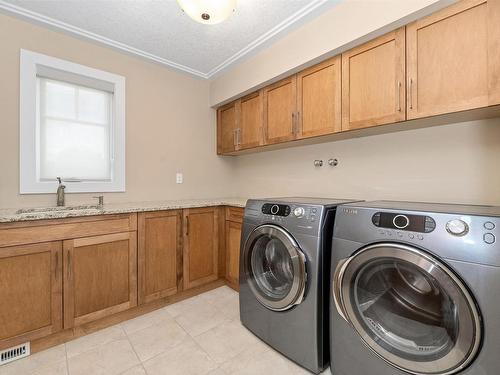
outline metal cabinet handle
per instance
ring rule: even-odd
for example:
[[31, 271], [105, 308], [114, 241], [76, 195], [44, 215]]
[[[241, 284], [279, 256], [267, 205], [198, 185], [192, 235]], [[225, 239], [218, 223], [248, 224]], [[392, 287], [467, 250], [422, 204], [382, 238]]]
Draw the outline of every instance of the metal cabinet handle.
[[239, 128], [237, 129], [236, 130], [236, 145], [239, 146], [241, 145], [241, 129]]
[[233, 146], [235, 146], [236, 148], [237, 144], [237, 129], [236, 129], [234, 130], [233, 131]]
[[69, 279], [71, 275], [71, 252], [67, 252], [67, 278]]
[[300, 120], [300, 111], [297, 111], [296, 116], [296, 120], [295, 133], [298, 133], [299, 124]]
[[55, 257], [56, 257], [55, 260], [55, 277], [57, 281], [59, 273], [58, 267], [59, 269], [59, 252], [56, 252]]
[[186, 216], [186, 236], [190, 235], [189, 234], [189, 216]]
[[292, 116], [291, 127], [291, 134], [294, 134], [295, 130], [295, 113], [292, 113], [291, 116]]
[[410, 100], [410, 104], [409, 108], [412, 109], [413, 109], [413, 81], [414, 80], [410, 79], [410, 86], [409, 90]]
[[402, 111], [401, 102], [401, 91], [402, 83], [400, 82], [398, 82], [398, 94], [397, 92], [398, 100], [398, 104], [397, 111], [400, 112]]

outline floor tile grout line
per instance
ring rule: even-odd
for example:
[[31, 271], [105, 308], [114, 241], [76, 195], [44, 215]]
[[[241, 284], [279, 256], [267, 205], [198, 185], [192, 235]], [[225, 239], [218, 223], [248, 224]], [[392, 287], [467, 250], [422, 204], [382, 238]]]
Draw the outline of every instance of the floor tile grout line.
[[[129, 343], [132, 349], [135, 354], [140, 365], [143, 369], [146, 374], [147, 375], [148, 373], [146, 369], [143, 364], [143, 362], [137, 353], [135, 348], [128, 335], [128, 334], [122, 325], [122, 323], [119, 324], [120, 327], [123, 331], [127, 340]], [[137, 366], [137, 364], [122, 372], [122, 374], [131, 369]]]
[[[170, 347], [166, 350], [161, 352], [146, 360], [142, 361], [140, 357], [139, 360], [141, 364], [142, 364], [160, 356], [161, 355], [165, 353], [171, 349], [175, 348], [185, 343], [182, 341]], [[175, 322], [179, 327], [188, 337], [194, 341], [193, 337], [174, 319]], [[132, 341], [131, 344], [135, 352], [135, 348], [133, 346]]]
[[69, 361], [68, 356], [66, 343], [63, 343], [64, 347], [66, 363], [67, 374], [70, 375], [71, 375], [69, 365]]

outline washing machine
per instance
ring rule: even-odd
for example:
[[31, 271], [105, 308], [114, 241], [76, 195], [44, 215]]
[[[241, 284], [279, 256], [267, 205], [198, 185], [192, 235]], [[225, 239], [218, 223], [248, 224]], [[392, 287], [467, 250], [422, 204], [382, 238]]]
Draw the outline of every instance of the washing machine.
[[337, 213], [332, 244], [332, 288], [330, 316], [331, 354], [332, 373], [336, 375], [422, 375], [435, 374], [492, 375], [500, 373], [500, 245], [500, 208], [490, 207], [379, 201], [369, 203], [349, 204], [341, 207]]
[[351, 202], [347, 200], [306, 198], [275, 198], [263, 200], [248, 200], [245, 210], [242, 229], [240, 268], [240, 316], [242, 324], [266, 343], [300, 365], [317, 374], [329, 364], [328, 339], [329, 275], [331, 240], [336, 208], [341, 204]]

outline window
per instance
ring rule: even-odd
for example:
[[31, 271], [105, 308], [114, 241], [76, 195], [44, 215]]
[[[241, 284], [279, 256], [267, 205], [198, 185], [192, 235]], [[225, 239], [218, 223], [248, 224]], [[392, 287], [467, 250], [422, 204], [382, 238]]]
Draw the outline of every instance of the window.
[[20, 194], [55, 192], [57, 185], [56, 177], [60, 177], [65, 181], [67, 192], [98, 192], [125, 191], [125, 116], [124, 111], [125, 79], [120, 76], [29, 51], [21, 50], [20, 141]]

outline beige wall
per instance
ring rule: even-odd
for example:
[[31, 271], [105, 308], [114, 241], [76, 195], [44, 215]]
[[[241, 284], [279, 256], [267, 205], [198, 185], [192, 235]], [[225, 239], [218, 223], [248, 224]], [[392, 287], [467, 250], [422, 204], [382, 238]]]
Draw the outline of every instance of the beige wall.
[[[211, 197], [228, 195], [231, 161], [221, 159], [216, 156], [214, 115], [208, 104], [209, 83], [146, 61], [63, 34], [0, 14], [0, 207], [11, 207], [54, 204], [56, 195], [19, 195], [19, 48], [31, 50], [118, 74], [126, 77], [126, 164], [126, 193], [105, 193], [105, 201], [130, 201], [168, 199], [191, 197]], [[92, 194], [68, 194], [67, 203], [89, 201]], [[184, 172], [184, 184], [175, 184], [175, 171]]]
[[210, 104], [214, 106], [259, 87], [277, 77], [284, 77], [302, 68], [327, 57], [333, 56], [355, 45], [410, 22], [456, 1], [457, 0], [341, 0], [339, 4], [328, 11], [280, 39], [267, 48], [246, 59], [218, 77], [214, 78], [210, 86]]
[[[106, 201], [129, 201], [182, 198], [186, 197], [307, 195], [369, 199], [393, 199], [500, 205], [500, 119], [488, 120], [394, 133], [232, 157], [217, 157], [215, 153], [215, 115], [208, 105], [223, 101], [326, 53], [330, 39], [323, 36], [333, 35], [342, 43], [412, 13], [425, 6], [442, 6], [444, 2], [431, 0], [405, 1], [354, 1], [346, 0], [326, 15], [312, 21], [234, 68], [211, 83], [193, 78], [121, 53], [59, 33], [8, 17], [0, 15], [0, 88], [0, 207], [11, 207], [53, 204], [55, 197], [51, 195], [19, 196], [18, 150], [19, 48], [25, 48], [123, 75], [127, 78], [127, 193], [106, 194]], [[313, 159], [326, 159], [334, 156], [341, 161], [338, 167], [313, 168]], [[334, 10], [348, 5], [352, 17], [347, 21], [335, 14]], [[79, 194], [68, 197], [68, 203], [90, 201], [90, 195]], [[302, 40], [304, 50], [285, 48], [291, 40]], [[175, 184], [175, 172], [179, 170], [185, 173], [185, 183], [180, 185]], [[350, 32], [344, 35], [335, 28], [334, 23], [339, 29], [348, 22]], [[328, 42], [314, 47], [313, 38]], [[373, 16], [374, 7], [381, 13]]]
[[[237, 159], [235, 176], [239, 184], [238, 191], [245, 196], [261, 197], [270, 196], [292, 196], [297, 195], [375, 200], [379, 199], [463, 203], [500, 205], [500, 119], [486, 120], [428, 128], [313, 145], [240, 156]], [[317, 168], [313, 166], [314, 159], [322, 159], [326, 162], [330, 158], [338, 158], [340, 164], [333, 168], [327, 165]]]
[[[236, 157], [235, 173], [238, 195], [257, 197], [300, 195], [366, 199], [387, 199], [500, 205], [500, 118], [402, 132], [252, 154]], [[254, 55], [214, 80], [210, 88], [211, 105], [218, 104], [264, 84], [275, 77], [287, 75], [310, 62], [346, 49], [357, 39], [365, 40], [450, 4], [454, 1], [418, 0], [413, 1], [389, 0], [345, 0], [331, 10], [281, 39], [268, 48]], [[313, 159], [321, 159], [325, 161], [334, 156], [340, 160], [339, 167], [333, 168], [326, 166], [319, 168], [313, 167]]]

